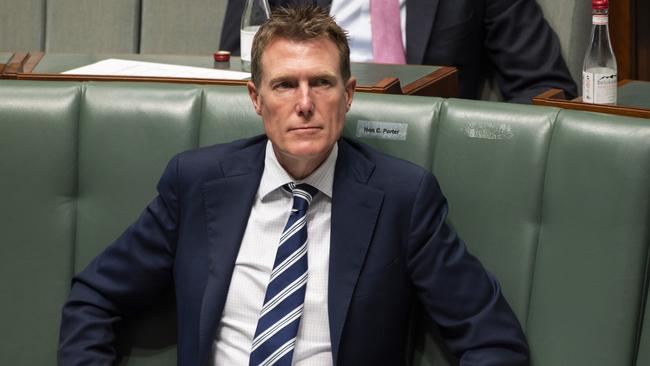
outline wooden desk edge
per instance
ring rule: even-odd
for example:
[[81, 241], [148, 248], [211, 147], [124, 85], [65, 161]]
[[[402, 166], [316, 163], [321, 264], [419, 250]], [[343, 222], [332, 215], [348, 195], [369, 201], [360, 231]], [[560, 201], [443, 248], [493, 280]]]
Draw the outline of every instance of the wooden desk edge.
[[44, 56], [44, 52], [30, 52], [28, 55], [27, 59], [25, 60], [22, 68], [21, 73], [32, 73], [34, 69]]
[[57, 81], [79, 81], [83, 82], [88, 81], [129, 81], [148, 82], [185, 83], [223, 85], [233, 85], [246, 86], [247, 80], [204, 79], [198, 78], [163, 77], [118, 76], [112, 75], [85, 75], [67, 74], [45, 73], [17, 73], [16, 78], [20, 80]]
[[414, 95], [433, 96], [446, 98], [457, 97], [458, 95], [458, 71], [455, 67], [441, 66], [436, 70], [429, 74], [406, 85], [402, 88], [402, 93], [408, 95]]
[[26, 52], [15, 52], [12, 56], [2, 69], [2, 71], [0, 74], [3, 78], [13, 78], [18, 72], [22, 71], [22, 67], [27, 58], [29, 54]]
[[533, 102], [537, 99], [542, 100], [548, 99], [559, 100], [567, 100], [566, 97], [564, 90], [552, 88], [545, 92], [544, 92], [533, 98]]
[[[22, 72], [15, 75], [15, 79], [22, 80], [55, 81], [116, 81], [133, 82], [133, 81], [142, 82], [177, 83], [211, 85], [245, 86], [249, 80], [204, 79], [200, 78], [158, 77], [124, 76], [104, 75], [82, 75], [68, 74], [46, 73], [28, 73]], [[379, 93], [401, 94], [401, 90], [399, 80], [394, 77], [382, 79], [377, 85], [367, 86], [357, 86], [356, 91], [362, 92]]]
[[361, 92], [377, 93], [388, 94], [402, 94], [402, 90], [399, 79], [395, 77], [386, 77], [378, 82], [377, 84], [368, 86], [369, 85], [357, 85], [354, 91]]
[[[563, 91], [559, 89], [551, 89], [533, 98], [533, 104], [537, 105], [555, 107], [566, 109], [578, 110], [613, 114], [633, 117], [650, 118], [650, 109], [623, 106], [598, 104], [585, 103], [581, 101], [581, 98], [577, 98], [573, 100], [567, 100], [564, 95]], [[620, 87], [632, 81], [627, 79], [619, 82], [618, 85]]]

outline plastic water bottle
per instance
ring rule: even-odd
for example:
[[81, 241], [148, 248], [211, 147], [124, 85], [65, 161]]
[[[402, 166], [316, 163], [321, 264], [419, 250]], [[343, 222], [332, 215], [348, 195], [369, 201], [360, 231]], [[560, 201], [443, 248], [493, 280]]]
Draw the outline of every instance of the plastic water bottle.
[[261, 24], [265, 22], [270, 16], [270, 8], [267, 0], [247, 0], [241, 20], [240, 37], [241, 66], [243, 71], [250, 71], [252, 42], [255, 35]]

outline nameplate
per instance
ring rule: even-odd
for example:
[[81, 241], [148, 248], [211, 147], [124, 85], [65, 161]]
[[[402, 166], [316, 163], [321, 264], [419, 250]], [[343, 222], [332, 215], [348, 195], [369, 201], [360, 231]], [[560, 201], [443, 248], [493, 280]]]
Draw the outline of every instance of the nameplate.
[[383, 139], [390, 140], [405, 141], [407, 136], [408, 123], [387, 122], [375, 121], [358, 120], [356, 132], [356, 137], [361, 138]]

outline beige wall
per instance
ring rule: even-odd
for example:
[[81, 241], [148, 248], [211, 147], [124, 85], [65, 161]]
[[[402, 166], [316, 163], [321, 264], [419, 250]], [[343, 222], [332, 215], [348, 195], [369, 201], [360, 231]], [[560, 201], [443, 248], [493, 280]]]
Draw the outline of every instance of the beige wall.
[[203, 54], [210, 53], [218, 49], [222, 23], [227, 0], [40, 0], [0, 0], [0, 51], [33, 51], [99, 53], [154, 53], [177, 54]]

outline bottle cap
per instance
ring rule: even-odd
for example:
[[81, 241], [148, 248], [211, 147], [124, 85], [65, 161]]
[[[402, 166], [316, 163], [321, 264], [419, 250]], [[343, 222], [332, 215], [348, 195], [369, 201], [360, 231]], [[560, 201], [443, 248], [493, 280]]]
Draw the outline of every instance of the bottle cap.
[[220, 62], [224, 62], [229, 61], [230, 57], [230, 53], [229, 51], [225, 51], [222, 50], [218, 51], [213, 54], [214, 60], [215, 61]]
[[609, 0], [592, 0], [592, 9], [597, 10], [604, 10], [608, 9], [609, 5]]

